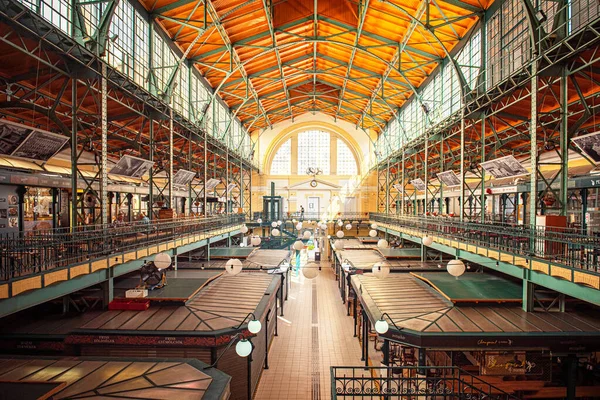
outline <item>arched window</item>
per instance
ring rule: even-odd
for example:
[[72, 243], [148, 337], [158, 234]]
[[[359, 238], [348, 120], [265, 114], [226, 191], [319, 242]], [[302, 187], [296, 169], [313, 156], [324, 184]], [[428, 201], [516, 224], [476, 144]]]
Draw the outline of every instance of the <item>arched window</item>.
[[289, 139], [281, 145], [274, 157], [271, 166], [271, 175], [291, 175], [291, 139]]
[[352, 152], [348, 146], [344, 141], [338, 139], [337, 144], [337, 175], [358, 175], [358, 170], [355, 158]]
[[330, 172], [330, 133], [318, 130], [311, 130], [298, 133], [298, 174], [304, 174], [309, 167], [317, 167], [322, 169], [324, 175], [328, 175]]

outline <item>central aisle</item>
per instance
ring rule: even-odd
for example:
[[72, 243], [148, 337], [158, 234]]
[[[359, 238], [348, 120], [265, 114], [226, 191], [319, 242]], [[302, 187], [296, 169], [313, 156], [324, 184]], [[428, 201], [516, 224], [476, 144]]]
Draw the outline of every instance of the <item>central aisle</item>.
[[362, 366], [360, 345], [357, 339], [353, 337], [353, 319], [347, 316], [345, 306], [341, 300], [335, 276], [328, 262], [321, 262], [322, 269], [318, 277], [309, 281], [301, 275], [291, 279], [291, 288], [288, 299], [284, 306], [284, 316], [278, 318], [278, 330], [279, 336], [274, 338], [269, 355], [269, 370], [264, 370], [254, 399], [261, 400], [272, 400], [294, 399], [303, 400], [330, 399], [330, 366]]

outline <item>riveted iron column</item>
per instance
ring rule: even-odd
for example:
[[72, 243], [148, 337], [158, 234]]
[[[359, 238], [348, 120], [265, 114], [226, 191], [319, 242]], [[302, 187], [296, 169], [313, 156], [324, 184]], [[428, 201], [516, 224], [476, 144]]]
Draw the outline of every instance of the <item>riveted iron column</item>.
[[108, 224], [108, 192], [107, 187], [108, 183], [107, 158], [107, 149], [108, 119], [107, 115], [108, 111], [107, 106], [108, 91], [107, 84], [107, 65], [103, 62], [101, 62], [101, 164], [100, 187], [101, 213], [101, 223], [104, 225]]

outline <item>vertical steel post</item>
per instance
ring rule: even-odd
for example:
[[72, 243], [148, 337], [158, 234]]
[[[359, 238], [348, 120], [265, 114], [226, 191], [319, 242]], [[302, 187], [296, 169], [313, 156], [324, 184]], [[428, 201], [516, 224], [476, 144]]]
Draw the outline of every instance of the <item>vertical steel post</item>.
[[460, 208], [460, 222], [464, 221], [465, 207], [465, 189], [466, 185], [465, 172], [465, 125], [465, 114], [464, 105], [461, 100], [460, 130], [460, 144], [461, 148], [460, 153], [460, 171], [461, 179], [460, 202], [459, 206]]
[[424, 213], [426, 217], [427, 215], [429, 203], [429, 191], [428, 178], [429, 176], [428, 171], [429, 173], [428, 168], [429, 164], [428, 159], [429, 154], [428, 153], [428, 145], [429, 143], [427, 133], [425, 137], [424, 164], [424, 181], [425, 185], [424, 204]]
[[[529, 211], [529, 224], [532, 230], [532, 233], [536, 225], [536, 221], [538, 204], [538, 157], [537, 134], [537, 98], [538, 82], [537, 71], [538, 67], [537, 62], [537, 54], [534, 50], [531, 68], [532, 77], [531, 80], [531, 98], [530, 121], [530, 157], [531, 163], [530, 186]], [[532, 238], [532, 246], [534, 244]]]
[[76, 228], [78, 224], [78, 212], [77, 207], [78, 201], [77, 190], [78, 164], [77, 149], [78, 145], [77, 134], [78, 130], [77, 115], [77, 105], [78, 101], [77, 90], [77, 78], [72, 78], [72, 91], [71, 93], [72, 97], [71, 101], [72, 105], [71, 143], [71, 206], [70, 226], [72, 230]]
[[560, 84], [560, 101], [561, 111], [560, 134], [560, 154], [561, 158], [560, 181], [560, 191], [559, 195], [560, 207], [560, 215], [567, 216], [568, 194], [568, 164], [569, 158], [568, 145], [569, 141], [568, 122], [568, 79], [567, 70], [564, 66], [562, 69]]
[[174, 174], [173, 161], [174, 134], [173, 117], [173, 96], [170, 96], [169, 113], [169, 175], [168, 179], [169, 199], [169, 208], [175, 210], [174, 198], [173, 187], [173, 172]]
[[108, 114], [107, 101], [108, 96], [107, 73], [107, 64], [101, 61], [101, 164], [100, 187], [101, 211], [101, 223], [104, 225], [108, 224], [108, 192], [107, 188], [108, 184], [107, 157], [107, 145], [108, 123], [107, 112]]

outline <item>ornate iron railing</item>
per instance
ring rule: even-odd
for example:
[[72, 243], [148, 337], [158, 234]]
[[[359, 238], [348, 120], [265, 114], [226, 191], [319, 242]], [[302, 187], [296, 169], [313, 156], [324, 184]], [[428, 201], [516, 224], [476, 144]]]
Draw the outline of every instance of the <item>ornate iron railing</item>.
[[139, 248], [163, 243], [194, 234], [209, 233], [214, 236], [227, 231], [232, 227], [244, 223], [244, 215], [231, 215], [202, 218], [191, 218], [155, 221], [146, 223], [142, 222], [119, 225], [95, 225], [78, 227], [71, 230], [63, 228], [0, 235], [0, 280], [19, 278], [52, 269], [106, 257], [114, 253], [122, 253]]
[[371, 219], [378, 222], [411, 228], [420, 232], [423, 236], [427, 234], [439, 236], [483, 247], [500, 250], [514, 254], [558, 263], [574, 268], [600, 273], [600, 232], [589, 235], [583, 235], [567, 228], [555, 228], [539, 226], [500, 224], [485, 224], [470, 222], [461, 222], [456, 218], [394, 216], [376, 213], [371, 213]]
[[397, 367], [357, 367], [333, 366], [331, 370], [331, 400], [351, 398], [404, 399], [453, 399], [476, 400], [516, 400], [517, 398], [483, 380], [456, 367], [409, 366]]

